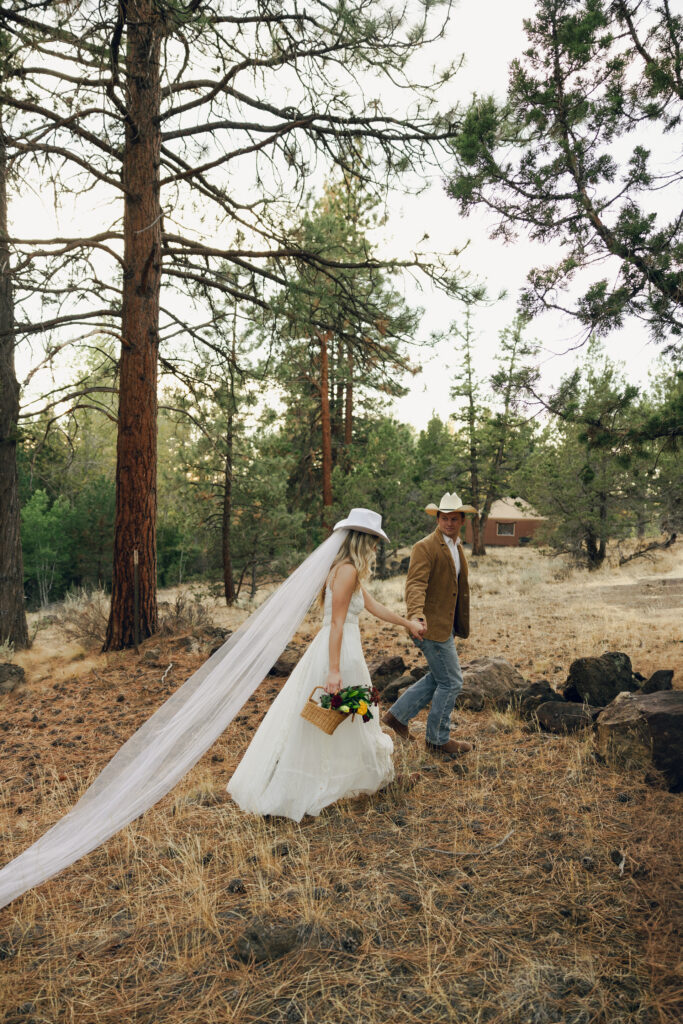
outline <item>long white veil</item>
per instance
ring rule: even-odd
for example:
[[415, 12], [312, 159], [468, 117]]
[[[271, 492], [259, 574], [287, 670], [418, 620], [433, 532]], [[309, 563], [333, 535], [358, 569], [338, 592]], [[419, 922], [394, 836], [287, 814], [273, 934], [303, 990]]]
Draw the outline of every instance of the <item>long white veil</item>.
[[297, 628], [326, 579], [332, 563], [348, 531], [339, 528], [311, 554], [241, 627], [129, 738], [71, 810], [27, 850], [0, 870], [0, 908], [31, 888], [53, 876], [95, 848], [159, 801], [190, 769], [222, 733], [260, 683]]

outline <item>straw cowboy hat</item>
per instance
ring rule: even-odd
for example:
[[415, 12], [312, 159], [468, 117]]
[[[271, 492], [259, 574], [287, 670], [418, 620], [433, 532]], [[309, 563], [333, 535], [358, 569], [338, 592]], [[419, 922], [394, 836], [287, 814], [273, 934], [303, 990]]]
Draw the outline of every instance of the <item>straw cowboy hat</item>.
[[336, 523], [334, 527], [334, 531], [341, 529], [349, 529], [374, 535], [388, 541], [389, 539], [387, 535], [381, 527], [382, 521], [381, 515], [371, 510], [363, 508], [353, 508], [350, 512], [347, 518]]
[[477, 510], [472, 505], [464, 505], [456, 492], [450, 493], [446, 492], [442, 497], [438, 507], [433, 503], [428, 504], [425, 509], [428, 514], [436, 516], [438, 512], [445, 513], [459, 512], [466, 513], [477, 514]]

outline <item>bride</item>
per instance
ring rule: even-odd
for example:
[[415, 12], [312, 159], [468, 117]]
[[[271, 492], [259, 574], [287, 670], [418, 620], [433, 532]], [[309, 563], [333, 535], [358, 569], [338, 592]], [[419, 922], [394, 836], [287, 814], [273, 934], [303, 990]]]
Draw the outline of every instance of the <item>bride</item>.
[[323, 625], [262, 721], [228, 785], [228, 791], [242, 810], [258, 814], [284, 816], [299, 822], [305, 814], [316, 815], [328, 805], [344, 797], [375, 792], [393, 779], [392, 740], [381, 731], [377, 706], [367, 724], [359, 715], [342, 723], [332, 735], [328, 735], [299, 715], [313, 688], [320, 687], [332, 694], [350, 685], [372, 686], [362, 650], [358, 617], [363, 608], [381, 620], [405, 627], [416, 639], [422, 635], [423, 623], [403, 618], [375, 600], [361, 585], [370, 578], [378, 538], [388, 539], [381, 527], [381, 515], [366, 509], [355, 509], [334, 527], [348, 532], [333, 562], [322, 591]]
[[261, 814], [281, 814], [299, 820], [305, 813], [316, 814], [327, 804], [354, 793], [373, 792], [392, 779], [391, 740], [380, 731], [377, 708], [371, 722], [345, 721], [331, 738], [298, 716], [313, 687], [322, 684], [333, 693], [344, 683], [370, 683], [361, 649], [357, 618], [363, 606], [380, 618], [408, 628], [416, 637], [423, 627], [417, 622], [409, 622], [372, 599], [360, 586], [369, 575], [377, 537], [385, 537], [378, 513], [356, 508], [207, 661], [188, 678], [120, 748], [71, 809], [37, 841], [0, 869], [0, 908], [78, 860], [159, 801], [184, 776], [230, 724], [294, 633], [321, 587], [324, 592], [324, 625], [269, 711], [231, 781], [229, 790], [241, 808]]

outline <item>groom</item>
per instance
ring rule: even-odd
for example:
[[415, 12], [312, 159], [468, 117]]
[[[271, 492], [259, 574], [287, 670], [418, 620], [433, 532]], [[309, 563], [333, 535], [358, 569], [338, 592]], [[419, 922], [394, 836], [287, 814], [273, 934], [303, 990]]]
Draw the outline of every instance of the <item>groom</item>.
[[407, 617], [423, 621], [425, 628], [422, 639], [415, 641], [426, 656], [429, 672], [404, 692], [381, 720], [404, 740], [412, 740], [407, 724], [421, 709], [431, 702], [426, 729], [426, 747], [449, 755], [466, 753], [472, 749], [471, 743], [450, 739], [450, 717], [456, 697], [464, 685], [453, 634], [464, 638], [469, 635], [469, 593], [467, 564], [459, 537], [466, 513], [477, 513], [473, 506], [463, 505], [457, 494], [445, 493], [438, 506], [430, 503], [425, 510], [429, 515], [436, 515], [436, 528], [433, 533], [416, 543], [412, 551], [406, 585]]

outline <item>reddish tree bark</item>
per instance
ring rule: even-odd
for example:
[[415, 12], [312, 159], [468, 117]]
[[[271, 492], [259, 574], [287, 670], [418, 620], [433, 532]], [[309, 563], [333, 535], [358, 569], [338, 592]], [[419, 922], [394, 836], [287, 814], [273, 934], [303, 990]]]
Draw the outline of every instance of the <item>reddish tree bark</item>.
[[353, 352], [349, 347], [347, 358], [347, 369], [348, 377], [345, 392], [345, 418], [344, 443], [348, 461], [348, 453], [352, 440], [353, 418]]
[[14, 352], [15, 343], [13, 287], [8, 240], [6, 156], [3, 127], [0, 122], [0, 643], [8, 640], [17, 648], [25, 648], [29, 644], [23, 585], [23, 563], [20, 533], [20, 512], [16, 455], [19, 406], [19, 388], [15, 373]]
[[104, 649], [119, 649], [134, 644], [134, 550], [139, 552], [139, 634], [142, 639], [155, 633], [158, 625], [156, 591], [157, 576], [156, 545], [157, 474], [157, 379], [159, 304], [161, 269], [161, 212], [159, 190], [160, 142], [160, 23], [154, 0], [132, 0], [125, 6], [127, 103], [125, 150], [123, 159], [124, 209], [124, 265], [122, 311], [122, 343], [119, 370], [119, 407], [116, 482], [116, 504], [112, 601]]

